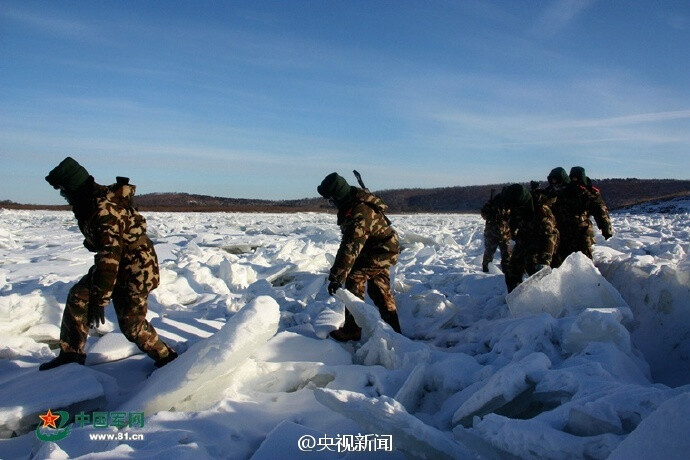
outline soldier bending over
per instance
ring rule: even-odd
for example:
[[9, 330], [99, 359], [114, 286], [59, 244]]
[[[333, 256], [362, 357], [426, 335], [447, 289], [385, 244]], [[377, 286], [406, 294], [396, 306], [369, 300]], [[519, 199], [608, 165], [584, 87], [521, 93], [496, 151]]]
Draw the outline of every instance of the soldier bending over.
[[[378, 308], [382, 319], [397, 332], [401, 332], [396, 306], [390, 283], [390, 268], [397, 262], [399, 251], [398, 236], [383, 213], [388, 209], [381, 199], [366, 190], [351, 186], [338, 173], [332, 173], [325, 178], [317, 188], [320, 195], [333, 201], [338, 209], [337, 220], [342, 232], [342, 240], [329, 275], [328, 291], [332, 296], [343, 283], [348, 291], [363, 299], [366, 285], [371, 299]], [[350, 312], [345, 308], [345, 324], [340, 328], [331, 332], [330, 336], [339, 341], [357, 340], [361, 339], [361, 329]]]
[[84, 167], [68, 156], [45, 178], [71, 205], [79, 227], [85, 238], [84, 245], [90, 251], [95, 253], [94, 264], [87, 273], [70, 289], [63, 314], [60, 335], [60, 352], [57, 358], [40, 365], [39, 370], [45, 370], [73, 362], [84, 364], [86, 356], [84, 349], [89, 328], [105, 322], [104, 309], [112, 300], [122, 334], [153, 359], [158, 368], [177, 358], [177, 353], [161, 340], [153, 327], [146, 319], [148, 294], [159, 285], [159, 268], [153, 244], [146, 234], [146, 221], [133, 206], [132, 201], [136, 186], [129, 185], [127, 178], [118, 178], [118, 183], [107, 187], [97, 184]]

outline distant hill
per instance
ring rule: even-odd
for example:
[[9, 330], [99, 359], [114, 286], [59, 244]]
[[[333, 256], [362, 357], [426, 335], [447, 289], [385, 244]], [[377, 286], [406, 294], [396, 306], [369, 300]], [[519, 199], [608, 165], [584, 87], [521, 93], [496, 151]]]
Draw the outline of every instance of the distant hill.
[[[183, 193], [154, 193], [135, 196], [135, 205], [143, 211], [186, 211], [209, 212], [328, 212], [333, 210], [326, 201], [320, 198], [308, 198], [293, 200], [265, 200], [216, 197]], [[489, 198], [492, 190], [499, 192], [506, 184], [494, 184], [490, 185], [449, 187], [428, 189], [406, 189], [384, 190], [374, 192], [388, 204], [392, 213], [413, 213], [418, 212], [441, 213], [476, 213]], [[690, 196], [690, 180], [650, 179], [629, 178], [593, 180], [593, 184], [600, 190], [610, 210], [637, 204], [683, 196]], [[0, 208], [25, 209], [68, 209], [66, 206], [25, 205], [6, 201], [0, 201]], [[542, 188], [547, 184], [541, 182]]]
[[[381, 191], [376, 193], [391, 207], [393, 212], [479, 212], [480, 208], [490, 198], [492, 189], [497, 193], [508, 184], [495, 184], [491, 185], [454, 187], [429, 189], [405, 189]], [[630, 178], [632, 179], [611, 179], [593, 180], [593, 185], [599, 189], [609, 209], [617, 209], [636, 204], [682, 196], [690, 196], [690, 180], [655, 180]], [[547, 183], [541, 182], [540, 187], [546, 187]]]
[[328, 203], [321, 199], [281, 200], [266, 200], [217, 197], [184, 193], [154, 193], [135, 196], [135, 203], [141, 210], [160, 211], [207, 211], [212, 212], [216, 211], [235, 212], [287, 212], [310, 211], [322, 211], [328, 209]]
[[[476, 186], [463, 186], [427, 189], [406, 189], [384, 190], [374, 192], [388, 204], [392, 213], [409, 213], [420, 212], [443, 213], [453, 212], [466, 213], [476, 213], [489, 198], [493, 189], [497, 194], [506, 184], [495, 184]], [[136, 196], [137, 203], [143, 210], [236, 211], [285, 212], [308, 211], [322, 212], [332, 210], [326, 201], [320, 198], [308, 198], [297, 200], [273, 201], [213, 197], [180, 193], [159, 193]], [[646, 202], [680, 196], [690, 196], [690, 180], [609, 179], [593, 180], [594, 185], [599, 188], [610, 210]], [[542, 188], [547, 185], [541, 182]]]

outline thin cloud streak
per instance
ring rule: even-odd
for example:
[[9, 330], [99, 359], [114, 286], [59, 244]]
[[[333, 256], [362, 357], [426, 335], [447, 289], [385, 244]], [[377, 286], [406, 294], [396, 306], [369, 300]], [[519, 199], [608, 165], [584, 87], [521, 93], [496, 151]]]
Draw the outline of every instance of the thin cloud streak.
[[537, 36], [544, 38], [554, 36], [567, 27], [576, 18], [593, 4], [596, 0], [555, 0], [541, 15], [532, 29], [532, 33]]
[[681, 110], [675, 111], [636, 114], [623, 116], [598, 119], [580, 120], [576, 120], [554, 123], [546, 126], [552, 128], [569, 128], [600, 127], [624, 126], [661, 122], [662, 121], [690, 119], [690, 110]]
[[[673, 130], [667, 126], [664, 133], [651, 126], [644, 129], [637, 125], [651, 124], [662, 121], [675, 120], [684, 120], [690, 118], [690, 111], [653, 113], [616, 117], [606, 119], [550, 121], [549, 115], [538, 116], [521, 113], [508, 116], [459, 112], [435, 114], [433, 118], [445, 124], [445, 133], [450, 136], [454, 135], [471, 141], [473, 146], [486, 148], [511, 145], [516, 146], [565, 144], [569, 145], [578, 144], [647, 142], [653, 144], [686, 143], [690, 148], [690, 135], [687, 128], [679, 127]], [[498, 136], [506, 140], [499, 142], [492, 141]], [[618, 128], [634, 127], [634, 129], [618, 129]]]
[[39, 32], [63, 37], [79, 39], [94, 39], [97, 35], [95, 29], [84, 23], [77, 21], [57, 18], [50, 16], [41, 15], [29, 13], [20, 9], [12, 8], [0, 12], [0, 15], [11, 21], [25, 25]]

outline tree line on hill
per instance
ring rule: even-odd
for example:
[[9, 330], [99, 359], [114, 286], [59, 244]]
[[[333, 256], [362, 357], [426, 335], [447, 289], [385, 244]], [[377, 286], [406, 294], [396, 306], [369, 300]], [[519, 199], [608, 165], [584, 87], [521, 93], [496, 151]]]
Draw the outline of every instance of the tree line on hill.
[[[477, 213], [492, 195], [500, 192], [503, 187], [511, 184], [507, 184], [439, 188], [431, 189], [406, 189], [383, 191], [377, 193], [390, 207], [393, 212], [450, 212]], [[681, 196], [690, 196], [690, 181], [684, 180], [676, 180], [638, 179], [611, 179], [593, 180], [593, 185], [599, 189], [609, 209], [618, 209], [633, 205], [652, 201], [668, 199]], [[544, 182], [540, 182], [539, 187], [544, 188], [548, 185]], [[526, 182], [524, 186], [531, 187]]]
[[[135, 204], [141, 211], [198, 212], [331, 212], [336, 211], [323, 198], [308, 198], [292, 200], [265, 200], [216, 197], [183, 193], [153, 193], [135, 196]], [[476, 186], [462, 186], [426, 189], [406, 189], [384, 190], [374, 192], [388, 204], [390, 213], [478, 213], [483, 204], [490, 198], [493, 189], [496, 194], [508, 183]], [[629, 178], [593, 180], [593, 184], [600, 190], [610, 210], [619, 209], [636, 204], [690, 195], [690, 180], [652, 179]], [[25, 209], [69, 209], [65, 206], [33, 205], [20, 204], [7, 201], [0, 201], [0, 208]], [[541, 181], [540, 186], [545, 187], [545, 183]]]

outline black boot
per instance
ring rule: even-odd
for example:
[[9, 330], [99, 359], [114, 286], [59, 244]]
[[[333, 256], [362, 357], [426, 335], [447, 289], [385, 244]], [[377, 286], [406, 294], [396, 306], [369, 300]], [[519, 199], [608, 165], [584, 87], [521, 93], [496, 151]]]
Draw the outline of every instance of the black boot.
[[345, 321], [344, 325], [340, 328], [331, 332], [329, 335], [335, 340], [343, 342], [352, 340], [355, 341], [359, 341], [361, 338], [361, 328], [357, 325], [353, 316], [346, 308], [345, 310]]
[[158, 368], [160, 368], [164, 366], [178, 357], [178, 356], [177, 352], [169, 348], [169, 352], [166, 356], [155, 361], [154, 365]]
[[39, 371], [48, 370], [65, 364], [74, 363], [84, 365], [86, 356], [87, 355], [79, 353], [71, 352], [65, 352], [61, 351], [57, 357], [50, 361], [42, 364], [39, 367]]
[[351, 341], [359, 341], [361, 338], [361, 328], [354, 329], [348, 331], [343, 327], [333, 331], [329, 334], [334, 340], [342, 342]]
[[401, 328], [398, 317], [397, 310], [391, 311], [385, 311], [381, 313], [382, 318], [386, 323], [390, 325], [393, 330], [398, 333], [401, 333]]

